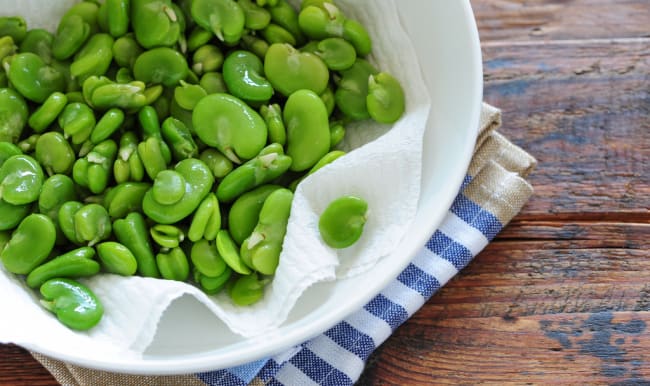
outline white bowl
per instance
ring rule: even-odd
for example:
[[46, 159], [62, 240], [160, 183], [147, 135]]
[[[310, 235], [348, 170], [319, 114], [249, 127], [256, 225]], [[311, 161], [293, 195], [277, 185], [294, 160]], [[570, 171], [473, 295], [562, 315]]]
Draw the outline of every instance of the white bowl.
[[465, 176], [476, 138], [482, 99], [482, 62], [478, 34], [469, 0], [410, 0], [399, 2], [400, 17], [415, 46], [432, 103], [431, 113], [424, 141], [424, 159], [422, 193], [417, 215], [414, 222], [394, 254], [383, 259], [376, 267], [353, 280], [317, 285], [310, 289], [301, 297], [286, 323], [273, 332], [261, 338], [246, 339], [230, 333], [227, 327], [195, 300], [188, 297], [179, 299], [165, 312], [153, 343], [146, 352], [142, 360], [128, 360], [116, 358], [110, 361], [82, 357], [63, 347], [50, 350], [38, 348], [41, 353], [58, 359], [90, 368], [137, 374], [184, 374], [230, 367], [257, 360], [285, 350], [325, 331], [368, 302], [404, 269], [416, 253], [423, 247], [442, 220], [458, 191]]

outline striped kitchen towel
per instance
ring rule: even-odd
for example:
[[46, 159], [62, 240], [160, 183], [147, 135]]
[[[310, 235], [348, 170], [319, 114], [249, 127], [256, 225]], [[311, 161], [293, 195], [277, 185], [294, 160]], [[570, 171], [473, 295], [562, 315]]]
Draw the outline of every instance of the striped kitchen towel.
[[481, 119], [481, 127], [474, 156], [460, 192], [440, 227], [404, 271], [378, 295], [362, 308], [319, 336], [276, 356], [238, 367], [182, 376], [139, 376], [111, 373], [82, 368], [45, 357], [36, 353], [32, 353], [54, 376], [62, 385], [185, 385], [351, 385], [359, 378], [370, 354], [434, 294], [473, 259], [521, 209], [532, 193], [532, 187], [525, 179], [537, 163], [534, 158], [496, 132], [501, 123], [500, 111], [484, 103]]

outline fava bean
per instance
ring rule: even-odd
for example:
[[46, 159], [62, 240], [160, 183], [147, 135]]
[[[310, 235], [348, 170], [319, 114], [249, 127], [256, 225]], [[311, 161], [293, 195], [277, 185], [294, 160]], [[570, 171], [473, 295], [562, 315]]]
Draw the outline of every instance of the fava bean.
[[184, 56], [176, 50], [166, 47], [158, 47], [142, 53], [136, 60], [133, 67], [133, 74], [137, 80], [150, 84], [161, 84], [167, 87], [175, 86], [180, 80], [184, 80], [188, 75], [189, 69], [187, 62]]
[[240, 256], [239, 249], [231, 237], [228, 231], [223, 229], [218, 232], [216, 240], [217, 250], [219, 254], [230, 268], [234, 271], [240, 274], [249, 275], [252, 271], [245, 263]]
[[18, 146], [10, 142], [0, 141], [0, 168], [4, 162], [11, 157], [15, 155], [22, 155], [23, 153]]
[[215, 147], [234, 162], [239, 163], [243, 160], [248, 160], [256, 156], [262, 149], [266, 143], [268, 134], [265, 122], [259, 114], [249, 107], [246, 103], [235, 97], [227, 94], [213, 94], [204, 98], [197, 104], [192, 116], [193, 126], [198, 137], [207, 145]]
[[115, 181], [119, 184], [129, 181], [139, 182], [143, 180], [145, 172], [143, 163], [138, 153], [138, 149], [137, 138], [134, 132], [128, 132], [124, 133], [120, 140], [120, 145], [117, 157], [113, 166], [113, 173]]
[[201, 273], [198, 269], [194, 268], [194, 275], [193, 273], [194, 280], [206, 294], [211, 295], [217, 294], [219, 292], [225, 287], [231, 277], [233, 272], [231, 268], [226, 266], [225, 270], [219, 276], [213, 277], [207, 276]]
[[231, 235], [237, 244], [241, 245], [245, 239], [249, 237], [255, 228], [259, 220], [259, 214], [265, 201], [270, 194], [283, 187], [277, 185], [263, 185], [243, 194], [232, 204], [228, 216], [228, 228]]
[[186, 110], [193, 110], [198, 102], [203, 98], [208, 95], [207, 91], [200, 85], [193, 84], [189, 84], [183, 81], [180, 81], [180, 85], [174, 89], [174, 98], [177, 104], [181, 107]]
[[270, 44], [288, 44], [294, 46], [297, 44], [296, 38], [288, 31], [282, 27], [276, 24], [271, 23], [265, 28], [260, 32], [266, 41]]
[[273, 191], [265, 200], [260, 212], [258, 222], [250, 236], [244, 240], [241, 246], [241, 256], [244, 261], [255, 270], [265, 275], [273, 275], [278, 265], [283, 242], [290, 214], [293, 197], [293, 193], [287, 189], [284, 188]]
[[117, 145], [115, 141], [108, 139], [94, 146], [90, 152], [83, 158], [79, 159], [74, 163], [73, 170], [73, 178], [75, 182], [81, 186], [86, 187], [94, 194], [100, 194], [104, 192], [108, 186], [109, 181], [112, 175], [112, 171], [117, 152]]
[[210, 277], [218, 277], [226, 271], [228, 267], [227, 265], [218, 253], [216, 245], [207, 240], [203, 239], [193, 243], [190, 256], [194, 267], [203, 275]]
[[370, 118], [367, 106], [367, 98], [369, 94], [369, 81], [370, 77], [378, 73], [377, 69], [364, 59], [357, 59], [354, 65], [348, 69], [341, 72], [341, 77], [335, 95], [336, 104], [343, 114], [353, 120], [362, 120]]
[[388, 124], [396, 122], [403, 114], [405, 110], [405, 100], [404, 93], [400, 84], [396, 79], [389, 74], [382, 72], [369, 78], [369, 92], [366, 101], [369, 114], [375, 121]]
[[325, 105], [318, 95], [309, 90], [299, 90], [291, 95], [286, 102], [283, 113], [287, 134], [287, 155], [294, 159], [290, 170], [297, 171], [304, 171], [315, 165], [330, 149], [330, 134], [328, 116]]
[[59, 321], [70, 328], [77, 330], [88, 330], [98, 324], [102, 317], [104, 312], [103, 305], [92, 291], [87, 287], [73, 280], [61, 278], [47, 280], [39, 289], [44, 298], [41, 302], [44, 308], [56, 314]]
[[270, 46], [268, 42], [262, 39], [250, 34], [245, 34], [242, 38], [241, 43], [242, 47], [258, 56], [260, 59], [264, 59], [268, 50]]
[[258, 5], [251, 0], [237, 0], [238, 4], [240, 5], [244, 12], [245, 16], [245, 28], [251, 30], [260, 30], [266, 27], [270, 22], [271, 16], [268, 10]]
[[93, 246], [99, 242], [105, 240], [110, 237], [112, 230], [112, 226], [109, 215], [105, 208], [98, 204], [89, 204], [82, 207], [74, 213], [74, 227], [76, 238], [81, 244], [85, 243], [89, 246]]
[[219, 184], [217, 188], [217, 197], [222, 202], [229, 203], [233, 201], [244, 193], [257, 187], [268, 183], [279, 177], [287, 171], [292, 166], [292, 158], [284, 154], [282, 146], [278, 144], [271, 144], [262, 150], [258, 156], [235, 169], [224, 178]]
[[211, 72], [218, 71], [222, 66], [224, 62], [224, 56], [221, 50], [215, 45], [206, 44], [196, 49], [193, 55], [192, 70], [199, 76], [207, 72]]
[[[225, 82], [221, 73], [215, 72], [209, 72], [202, 75], [199, 85], [204, 89], [207, 94], [223, 93], [227, 92], [227, 88]], [[196, 104], [192, 107], [195, 108]]]
[[63, 135], [57, 132], [48, 132], [39, 136], [35, 147], [35, 158], [45, 170], [48, 175], [59, 174], [68, 174], [71, 170], [76, 158], [73, 149]]
[[179, 23], [179, 17], [173, 7], [171, 0], [131, 0], [131, 22], [135, 36], [139, 44], [146, 49], [163, 46], [171, 46], [178, 41], [181, 31], [181, 27]]
[[[52, 63], [53, 59], [52, 44], [53, 44], [54, 36], [48, 31], [44, 29], [32, 29], [27, 32], [24, 39], [20, 44], [19, 52], [30, 52], [38, 55], [47, 63]], [[7, 36], [3, 39], [11, 37]]]
[[58, 117], [58, 121], [59, 125], [63, 130], [66, 139], [70, 138], [73, 144], [78, 145], [89, 139], [96, 124], [96, 119], [93, 111], [86, 103], [69, 103], [64, 109]]
[[40, 165], [35, 159], [27, 155], [15, 155], [8, 158], [0, 167], [0, 198], [10, 204], [15, 205], [20, 205], [29, 204], [38, 200], [38, 197], [45, 178]]
[[56, 59], [61, 60], [65, 60], [70, 58], [79, 51], [90, 36], [98, 31], [97, 17], [99, 6], [92, 2], [84, 1], [76, 4], [71, 7], [62, 18], [59, 23], [52, 45], [53, 54]]
[[198, 49], [198, 48], [207, 44], [211, 41], [214, 36], [214, 34], [210, 31], [200, 27], [201, 26], [197, 26], [191, 31], [189, 36], [187, 39], [187, 47], [188, 51], [193, 52]]
[[233, 164], [230, 160], [217, 150], [212, 148], [208, 148], [201, 153], [199, 159], [205, 163], [212, 172], [215, 179], [220, 179], [224, 177], [228, 174], [233, 170]]
[[198, 147], [193, 138], [192, 134], [186, 126], [179, 120], [169, 116], [163, 123], [161, 127], [161, 132], [165, 141], [171, 149], [174, 160], [179, 161], [185, 159], [198, 157]]
[[317, 46], [317, 50], [316, 54], [321, 57], [326, 64], [331, 70], [338, 71], [350, 68], [355, 62], [357, 58], [356, 52], [353, 46], [345, 40], [341, 38], [328, 38], [319, 42]]
[[281, 27], [292, 35], [297, 44], [303, 44], [305, 40], [305, 37], [299, 25], [299, 13], [285, 0], [279, 0], [273, 5], [269, 6], [269, 12], [274, 23]]
[[257, 274], [253, 273], [254, 274], [239, 277], [234, 283], [234, 284], [230, 289], [229, 294], [234, 303], [240, 306], [247, 306], [255, 303], [263, 297], [264, 292], [264, 288], [268, 280], [259, 280]]
[[167, 252], [162, 252], [157, 254], [156, 257], [157, 264], [162, 278], [169, 280], [184, 281], [188, 279], [190, 271], [189, 263], [185, 254], [181, 248], [174, 248]]
[[130, 22], [130, 0], [106, 0], [104, 4], [106, 8], [108, 31], [114, 38], [120, 37], [126, 34], [128, 30]]
[[92, 276], [96, 274], [100, 271], [100, 266], [98, 262], [94, 260], [95, 250], [89, 247], [82, 247], [56, 257], [32, 270], [26, 278], [27, 285], [32, 288], [37, 288], [47, 281], [54, 278], [75, 278]]
[[122, 125], [125, 119], [125, 114], [121, 109], [115, 108], [111, 108], [100, 118], [92, 132], [89, 140], [94, 144], [97, 144], [110, 138]]
[[177, 248], [185, 239], [185, 235], [183, 231], [179, 228], [175, 226], [171, 225], [157, 224], [150, 228], [150, 233], [152, 238], [160, 247], [168, 249]]
[[133, 212], [142, 212], [142, 200], [146, 192], [151, 188], [151, 184], [144, 182], [125, 182], [109, 189], [104, 198], [103, 205], [107, 210], [111, 218], [122, 218]]
[[0, 91], [0, 142], [7, 142], [16, 143], [20, 137], [28, 120], [28, 108], [26, 103], [22, 96], [17, 92], [8, 88], [2, 88]]
[[96, 248], [97, 250], [98, 257], [102, 264], [102, 266], [107, 272], [124, 276], [131, 276], [135, 274], [137, 270], [137, 262], [133, 254], [128, 248], [121, 244], [116, 242], [109, 241], [98, 244]]
[[263, 105], [260, 109], [260, 113], [266, 123], [268, 129], [269, 141], [272, 143], [277, 143], [283, 146], [286, 144], [286, 130], [283, 119], [281, 107], [277, 104], [272, 104], [270, 105]]
[[28, 274], [45, 260], [53, 249], [56, 238], [56, 230], [53, 221], [47, 216], [40, 214], [30, 214], [21, 221], [17, 228], [12, 234], [11, 238], [2, 251], [0, 255], [0, 259], [8, 271], [17, 274]]
[[128, 214], [124, 219], [116, 220], [113, 224], [113, 230], [117, 240], [131, 251], [137, 260], [137, 269], [139, 274], [146, 277], [160, 277], [160, 275], [152, 247], [150, 243], [146, 224], [143, 216], [136, 212]]
[[323, 212], [319, 219], [319, 232], [326, 244], [333, 248], [341, 249], [346, 248], [356, 243], [361, 236], [367, 219], [368, 204], [362, 198], [354, 196], [343, 196], [332, 201]]
[[136, 60], [144, 51], [142, 47], [136, 41], [132, 34], [128, 34], [115, 40], [112, 47], [113, 57], [116, 63], [121, 67], [131, 69], [133, 66]]
[[90, 76], [98, 76], [106, 74], [113, 58], [113, 49], [114, 39], [108, 34], [96, 34], [91, 36], [85, 45], [75, 56], [74, 60], [70, 66], [70, 72], [73, 78], [77, 78], [81, 83]]
[[255, 55], [247, 51], [237, 50], [228, 55], [223, 65], [223, 78], [231, 94], [241, 99], [251, 102], [266, 102], [273, 96], [274, 92], [270, 82], [263, 76], [264, 68], [262, 61]]
[[14, 229], [30, 212], [31, 208], [29, 204], [17, 205], [10, 204], [0, 198], [0, 231], [5, 231]]
[[217, 234], [221, 227], [221, 214], [218, 199], [213, 193], [210, 193], [201, 203], [195, 212], [188, 232], [189, 241], [196, 242], [202, 239], [210, 241], [216, 239]]
[[58, 92], [54, 92], [45, 100], [43, 104], [34, 111], [30, 116], [28, 120], [28, 124], [35, 132], [40, 133], [46, 130], [51, 124], [55, 122], [57, 118], [65, 108], [68, 102], [68, 98], [65, 94]]
[[[175, 167], [173, 171], [169, 170], [170, 173], [175, 173], [178, 179], [156, 178], [153, 186], [145, 195], [143, 199], [143, 211], [150, 218], [160, 224], [173, 224], [187, 217], [199, 206], [201, 202], [210, 191], [214, 182], [214, 177], [206, 165], [198, 159], [187, 159], [179, 162]], [[159, 201], [165, 192], [173, 196], [182, 198], [172, 203], [166, 199]]]
[[204, 29], [212, 31], [218, 39], [228, 44], [238, 43], [244, 31], [245, 25], [245, 13], [241, 6], [236, 2], [232, 0], [193, 0], [191, 8], [191, 13], [195, 22]]
[[264, 70], [267, 78], [276, 90], [287, 97], [296, 91], [303, 89], [311, 90], [317, 94], [321, 94], [327, 88], [329, 80], [329, 71], [326, 64], [317, 56], [307, 52], [303, 53], [288, 44], [276, 44], [270, 46], [264, 60]]
[[20, 43], [24, 39], [27, 32], [27, 24], [23, 18], [19, 16], [2, 16], [0, 19], [0, 36], [10, 36], [16, 43]]

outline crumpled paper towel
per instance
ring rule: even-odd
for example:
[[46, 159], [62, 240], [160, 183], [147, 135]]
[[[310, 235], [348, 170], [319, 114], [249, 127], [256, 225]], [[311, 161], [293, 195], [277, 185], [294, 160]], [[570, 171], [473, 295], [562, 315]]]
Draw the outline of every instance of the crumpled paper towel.
[[[297, 189], [279, 266], [274, 279], [268, 287], [263, 300], [250, 307], [235, 307], [224, 293], [210, 298], [195, 287], [184, 283], [136, 277], [128, 278], [104, 274], [85, 280], [105, 305], [105, 316], [96, 328], [84, 333], [74, 332], [64, 327], [38, 305], [38, 296], [21, 281], [0, 268], [0, 309], [7, 311], [0, 320], [0, 341], [25, 344], [37, 351], [64, 345], [102, 353], [106, 358], [115, 355], [139, 357], [150, 344], [162, 314], [174, 300], [184, 295], [193, 296], [227, 324], [234, 332], [243, 336], [254, 336], [281, 325], [303, 291], [314, 283], [350, 277], [364, 272], [393, 250], [404, 235], [415, 215], [420, 193], [422, 141], [430, 105], [415, 52], [406, 33], [401, 26], [394, 0], [337, 0], [338, 4], [345, 13], [365, 25], [373, 38], [374, 48], [370, 59], [381, 70], [391, 73], [401, 81], [407, 97], [407, 114], [392, 127], [371, 122], [362, 122], [349, 127], [346, 142], [343, 146], [349, 153], [305, 180]], [[353, 247], [338, 251], [327, 247], [319, 237], [317, 223], [320, 214], [332, 199], [347, 194], [354, 194], [365, 198], [369, 205], [369, 213], [363, 236]], [[60, 15], [73, 1], [26, 1], [0, 0], [0, 14], [23, 14], [31, 27], [41, 26], [53, 30]]]

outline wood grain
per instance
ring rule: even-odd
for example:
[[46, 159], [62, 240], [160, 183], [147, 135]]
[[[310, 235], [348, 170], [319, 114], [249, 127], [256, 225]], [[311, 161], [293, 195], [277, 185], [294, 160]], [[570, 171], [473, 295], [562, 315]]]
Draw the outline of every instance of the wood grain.
[[[437, 294], [372, 355], [359, 385], [492, 384], [650, 384], [650, 153], [650, 0], [472, 0], [482, 41], [484, 60], [486, 101], [502, 109], [504, 124], [500, 132], [537, 157], [539, 165], [529, 178], [536, 192], [522, 211], [473, 262]], [[0, 385], [56, 385], [52, 377], [23, 349], [10, 345], [0, 345]]]

